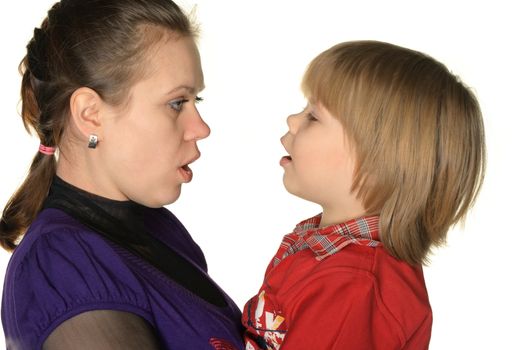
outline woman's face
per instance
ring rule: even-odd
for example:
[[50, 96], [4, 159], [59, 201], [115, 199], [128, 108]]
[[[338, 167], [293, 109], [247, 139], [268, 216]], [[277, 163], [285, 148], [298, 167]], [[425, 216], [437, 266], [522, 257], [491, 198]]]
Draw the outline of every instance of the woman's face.
[[159, 207], [173, 202], [179, 197], [182, 184], [192, 181], [192, 172], [187, 165], [198, 159], [200, 155], [196, 141], [207, 137], [210, 132], [208, 125], [203, 121], [195, 105], [199, 100], [198, 94], [204, 87], [203, 75], [198, 51], [193, 39], [189, 37], [180, 37], [163, 41], [150, 53], [147, 65], [150, 74], [131, 88], [131, 95], [124, 107], [109, 107], [103, 121], [104, 125], [104, 137], [95, 152], [101, 152], [99, 174], [103, 174], [105, 181], [104, 188], [110, 198], [125, 200], [129, 199], [150, 207]]

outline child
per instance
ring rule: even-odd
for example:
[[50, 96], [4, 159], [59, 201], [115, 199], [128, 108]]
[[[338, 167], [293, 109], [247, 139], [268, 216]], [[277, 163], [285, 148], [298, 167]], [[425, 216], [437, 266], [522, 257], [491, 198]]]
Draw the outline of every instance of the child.
[[309, 103], [303, 112], [287, 117], [289, 132], [280, 139], [288, 155], [282, 158], [280, 164], [284, 169], [284, 186], [290, 193], [321, 205], [322, 213], [299, 223], [291, 234], [286, 235], [268, 268], [260, 292], [245, 304], [243, 316], [246, 349], [409, 349], [419, 350], [428, 348], [431, 333], [432, 315], [421, 266], [425, 262], [431, 248], [444, 242], [448, 229], [463, 218], [474, 202], [482, 182], [485, 166], [485, 149], [482, 117], [475, 97], [445, 66], [425, 54], [382, 42], [358, 41], [339, 44], [322, 53], [312, 61], [303, 78], [302, 89]]

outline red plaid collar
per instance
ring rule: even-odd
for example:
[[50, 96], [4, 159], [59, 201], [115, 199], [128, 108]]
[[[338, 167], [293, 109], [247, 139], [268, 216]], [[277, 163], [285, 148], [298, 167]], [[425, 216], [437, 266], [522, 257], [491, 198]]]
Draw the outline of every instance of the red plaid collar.
[[379, 238], [379, 216], [372, 216], [355, 219], [339, 224], [332, 225], [320, 228], [321, 214], [303, 221], [298, 224], [292, 233], [285, 235], [278, 251], [273, 261], [273, 265], [275, 266], [288, 256], [300, 251], [308, 248], [312, 250], [317, 260], [322, 260], [327, 257], [335, 254], [349, 244], [353, 244], [364, 245], [374, 247], [381, 245]]

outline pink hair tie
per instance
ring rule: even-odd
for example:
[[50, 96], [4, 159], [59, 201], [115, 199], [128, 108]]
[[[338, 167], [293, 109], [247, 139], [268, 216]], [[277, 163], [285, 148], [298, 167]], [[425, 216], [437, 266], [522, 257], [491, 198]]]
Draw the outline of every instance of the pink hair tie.
[[45, 146], [41, 144], [40, 144], [39, 148], [39, 152], [45, 155], [54, 155], [55, 151], [55, 147], [51, 147]]

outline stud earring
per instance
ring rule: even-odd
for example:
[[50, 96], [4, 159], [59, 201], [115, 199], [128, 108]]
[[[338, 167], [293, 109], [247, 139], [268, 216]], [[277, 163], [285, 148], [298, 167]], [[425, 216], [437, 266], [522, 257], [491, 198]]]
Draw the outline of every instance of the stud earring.
[[95, 149], [97, 146], [99, 141], [97, 135], [93, 134], [90, 134], [89, 137], [88, 144], [88, 148]]

